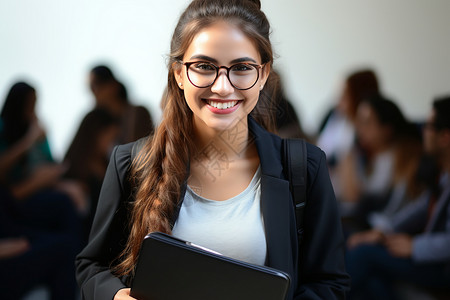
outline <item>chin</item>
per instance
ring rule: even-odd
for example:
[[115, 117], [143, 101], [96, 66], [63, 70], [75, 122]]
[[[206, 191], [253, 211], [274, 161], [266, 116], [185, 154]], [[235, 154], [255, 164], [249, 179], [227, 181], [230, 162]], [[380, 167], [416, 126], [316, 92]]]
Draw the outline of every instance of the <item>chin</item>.
[[216, 131], [221, 132], [228, 130], [233, 127], [238, 123], [240, 117], [236, 117], [222, 118], [216, 118], [208, 120], [205, 123], [207, 127]]
[[212, 121], [208, 122], [207, 126], [212, 129], [216, 130], [217, 131], [224, 131], [229, 129], [233, 127], [237, 122], [233, 120], [222, 120], [218, 121]]

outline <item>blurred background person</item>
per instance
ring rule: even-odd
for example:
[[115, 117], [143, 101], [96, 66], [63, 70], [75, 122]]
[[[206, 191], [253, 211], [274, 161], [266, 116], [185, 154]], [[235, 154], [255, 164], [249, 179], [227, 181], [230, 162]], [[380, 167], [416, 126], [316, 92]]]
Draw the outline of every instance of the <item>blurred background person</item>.
[[424, 197], [429, 197], [429, 189], [433, 184], [433, 180], [437, 174], [437, 169], [433, 160], [427, 155], [423, 153], [422, 139], [418, 132], [418, 127], [414, 124], [410, 124], [408, 129], [397, 139], [394, 151], [393, 181], [392, 186], [385, 199], [379, 202], [387, 204], [380, 210], [370, 206], [362, 207], [360, 214], [364, 219], [360, 219], [362, 227], [373, 228], [379, 228], [383, 230], [390, 228], [394, 218], [400, 210]]
[[[79, 213], [83, 211], [86, 205], [77, 184], [60, 179], [67, 168], [53, 160], [45, 132], [41, 126], [35, 112], [36, 92], [34, 88], [25, 82], [18, 82], [11, 87], [1, 112], [0, 127], [0, 199], [1, 203], [0, 232], [3, 248], [13, 245], [17, 251], [8, 252], [0, 261], [0, 281], [8, 288], [0, 290], [1, 299], [17, 299], [16, 296], [26, 291], [39, 282], [49, 284], [53, 299], [73, 299], [75, 294], [75, 284], [73, 260], [80, 247], [80, 230]], [[33, 272], [38, 263], [44, 270]], [[62, 251], [58, 255], [53, 251]], [[48, 269], [42, 264], [46, 262]], [[37, 279], [38, 275], [45, 276]], [[28, 265], [34, 261], [35, 265]]]
[[424, 150], [434, 158], [439, 169], [436, 184], [431, 186], [429, 196], [423, 197], [414, 204], [406, 207], [399, 212], [392, 225], [392, 231], [383, 232], [379, 231], [372, 234], [371, 238], [361, 242], [349, 244], [350, 249], [347, 254], [347, 269], [352, 278], [353, 287], [349, 299], [397, 299], [393, 284], [399, 280], [421, 286], [445, 289], [440, 291], [444, 299], [449, 299], [450, 292], [450, 191], [450, 97], [434, 100], [432, 111], [424, 128]]
[[75, 183], [61, 180], [61, 177], [68, 167], [55, 162], [52, 156], [48, 141], [44, 130], [40, 124], [35, 112], [36, 100], [36, 92], [34, 88], [25, 82], [18, 82], [12, 86], [7, 96], [1, 113], [0, 126], [0, 182], [17, 200], [23, 206], [34, 198], [40, 198], [40, 194], [45, 196], [50, 189], [52, 194], [57, 192], [69, 195], [78, 211], [84, 210], [86, 205], [79, 193], [78, 187]]
[[89, 78], [89, 82], [90, 88], [95, 98], [96, 108], [102, 108], [107, 110], [116, 117], [120, 119], [120, 131], [117, 140], [117, 144], [123, 144], [131, 142], [148, 135], [153, 132], [154, 128], [152, 119], [148, 110], [142, 106], [136, 106], [131, 103], [128, 98], [128, 93], [126, 87], [119, 80], [118, 81], [108, 66], [100, 65], [95, 67], [90, 71]]
[[[375, 211], [365, 216], [368, 219], [358, 218], [359, 226], [353, 226], [353, 231], [348, 238], [347, 243], [348, 248], [350, 249], [363, 244], [378, 240], [380, 234], [392, 232], [398, 218], [402, 216], [402, 211], [407, 211], [410, 207], [414, 207], [418, 203], [430, 198], [430, 196], [438, 191], [438, 184], [439, 169], [436, 164], [434, 158], [428, 155], [423, 155], [417, 168], [412, 176], [406, 176], [396, 183], [391, 192], [387, 197], [387, 203], [384, 209], [380, 211]], [[407, 152], [403, 152], [403, 156], [408, 157]], [[415, 160], [412, 156], [412, 164], [415, 165]]]
[[347, 77], [343, 85], [341, 94], [337, 104], [328, 113], [320, 125], [316, 143], [326, 154], [331, 173], [335, 166], [346, 156], [353, 145], [355, 137], [355, 127], [356, 113], [359, 103], [364, 99], [380, 93], [379, 85], [377, 77], [374, 71], [369, 69], [354, 71]]
[[88, 205], [84, 219], [84, 242], [86, 242], [96, 209], [101, 187], [108, 163], [110, 154], [117, 140], [120, 128], [120, 120], [105, 109], [97, 108], [87, 114], [82, 121], [72, 142], [65, 155], [64, 161], [69, 167], [64, 177], [77, 181], [83, 189]]
[[356, 141], [350, 152], [337, 166], [335, 182], [339, 187], [336, 192], [341, 205], [343, 215], [347, 220], [355, 221], [355, 229], [365, 229], [367, 225], [367, 219], [369, 214], [374, 211], [379, 211], [385, 208], [393, 191], [398, 188], [396, 197], [400, 198], [399, 203], [392, 202], [392, 210], [397, 210], [402, 204], [403, 195], [406, 190], [412, 191], [414, 184], [412, 180], [421, 157], [421, 142], [419, 129], [406, 120], [403, 114], [394, 102], [379, 95], [362, 100], [358, 106], [355, 122], [356, 126]]

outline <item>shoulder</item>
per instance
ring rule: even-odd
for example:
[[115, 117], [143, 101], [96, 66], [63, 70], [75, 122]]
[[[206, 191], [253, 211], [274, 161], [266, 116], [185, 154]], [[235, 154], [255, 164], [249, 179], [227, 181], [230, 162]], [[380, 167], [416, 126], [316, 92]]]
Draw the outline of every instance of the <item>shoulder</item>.
[[110, 167], [109, 168], [113, 167], [116, 171], [117, 176], [122, 180], [127, 174], [129, 170], [131, 163], [131, 154], [134, 144], [135, 146], [136, 141], [130, 143], [118, 145], [115, 146], [112, 152], [109, 163]]
[[308, 174], [313, 173], [318, 171], [318, 170], [321, 166], [322, 165], [326, 163], [326, 157], [324, 152], [318, 147], [314, 145], [307, 142], [305, 142], [306, 144], [307, 154]]
[[[317, 146], [310, 143], [305, 140], [303, 140], [306, 146], [307, 164], [307, 170], [308, 174], [307, 174], [309, 178], [314, 177], [315, 175], [323, 165], [326, 165], [326, 156], [323, 150], [322, 150]], [[272, 139], [272, 141], [275, 145], [279, 145], [281, 151], [283, 139], [274, 134], [270, 134]], [[300, 140], [299, 138], [295, 140]]]
[[[259, 150], [260, 158], [263, 165], [265, 163], [270, 166], [270, 170], [266, 169], [266, 173], [268, 172], [275, 175], [282, 172], [283, 163], [283, 139], [276, 135], [265, 130], [258, 124], [253, 119], [249, 118], [249, 127], [255, 138], [256, 143]], [[318, 147], [305, 141], [307, 156], [307, 178], [315, 178], [319, 171], [327, 171], [326, 164], [326, 160], [324, 152]]]
[[111, 157], [111, 161], [113, 161], [119, 169], [128, 168], [134, 158], [148, 140], [151, 139], [151, 136], [145, 136], [133, 142], [128, 143], [115, 146], [112, 153]]

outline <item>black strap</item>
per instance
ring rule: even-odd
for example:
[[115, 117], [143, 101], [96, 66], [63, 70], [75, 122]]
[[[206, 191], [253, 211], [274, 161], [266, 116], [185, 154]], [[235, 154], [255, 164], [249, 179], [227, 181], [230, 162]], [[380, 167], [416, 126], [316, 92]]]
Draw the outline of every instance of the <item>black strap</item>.
[[307, 155], [306, 144], [303, 139], [283, 139], [283, 159], [285, 174], [290, 183], [290, 188], [295, 206], [295, 211], [297, 231], [299, 245], [302, 243], [304, 229], [303, 222], [303, 218], [306, 201], [307, 168]]

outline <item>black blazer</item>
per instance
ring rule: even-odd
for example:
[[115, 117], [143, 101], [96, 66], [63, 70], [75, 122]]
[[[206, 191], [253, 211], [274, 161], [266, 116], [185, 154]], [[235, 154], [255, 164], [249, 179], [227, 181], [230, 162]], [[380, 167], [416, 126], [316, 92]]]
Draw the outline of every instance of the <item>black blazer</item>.
[[[304, 239], [300, 250], [298, 250], [293, 201], [289, 188], [289, 182], [284, 178], [281, 157], [281, 140], [278, 136], [268, 133], [251, 118], [249, 118], [249, 129], [253, 136], [258, 150], [261, 166], [261, 205], [263, 214], [267, 245], [267, 265], [286, 272], [291, 276], [293, 282], [290, 287], [288, 299], [343, 299], [349, 284], [349, 277], [345, 271], [344, 254], [344, 241], [334, 193], [330, 182], [324, 153], [317, 147], [307, 143], [307, 174], [308, 178], [307, 198], [304, 221]], [[131, 144], [115, 147], [103, 183], [96, 215], [92, 227], [89, 243], [76, 259], [76, 273], [83, 299], [100, 299], [111, 300], [118, 290], [125, 287], [126, 278], [118, 278], [111, 274], [110, 269], [125, 245], [129, 234], [129, 219], [130, 187], [127, 177], [130, 161]]]

